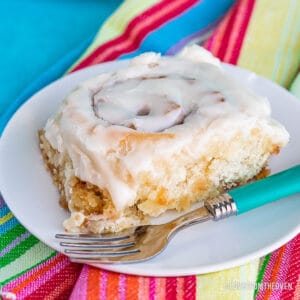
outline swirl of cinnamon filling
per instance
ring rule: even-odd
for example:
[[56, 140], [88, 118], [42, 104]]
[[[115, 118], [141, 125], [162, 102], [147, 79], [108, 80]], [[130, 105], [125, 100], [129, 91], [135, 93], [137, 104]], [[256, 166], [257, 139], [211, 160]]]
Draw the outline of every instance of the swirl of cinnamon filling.
[[122, 81], [117, 81], [112, 85], [105, 86], [95, 93], [92, 99], [92, 104], [95, 115], [99, 118], [107, 122], [107, 124], [125, 126], [143, 132], [159, 132], [179, 124], [183, 124], [186, 117], [197, 110], [200, 100], [208, 100], [212, 103], [223, 102], [224, 98], [221, 94], [204, 87], [200, 79], [192, 78], [176, 74], [163, 74], [159, 75], [145, 76], [132, 78]]

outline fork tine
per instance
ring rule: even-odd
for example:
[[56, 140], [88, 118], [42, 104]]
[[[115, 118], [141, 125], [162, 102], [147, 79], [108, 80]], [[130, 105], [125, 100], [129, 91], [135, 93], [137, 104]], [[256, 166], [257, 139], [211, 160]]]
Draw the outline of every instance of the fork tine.
[[56, 233], [55, 238], [59, 239], [68, 240], [73, 240], [80, 241], [78, 240], [89, 241], [115, 241], [128, 239], [132, 236], [128, 233], [118, 235], [114, 234], [108, 235], [110, 234], [105, 235], [87, 234], [73, 234], [69, 233], [67, 234], [57, 234]]
[[139, 254], [139, 253], [136, 254], [123, 256], [121, 257], [116, 257], [112, 256], [108, 257], [96, 257], [92, 258], [88, 257], [74, 257], [70, 256], [70, 260], [75, 263], [95, 264], [113, 264], [117, 263], [118, 264], [138, 262], [143, 261], [148, 259], [150, 258], [140, 258], [135, 256]]
[[122, 248], [126, 248], [131, 247], [135, 245], [135, 243], [134, 241], [130, 239], [131, 240], [125, 240], [125, 243], [122, 239], [121, 244], [119, 241], [115, 242], [109, 242], [103, 243], [95, 242], [89, 241], [91, 242], [60, 242], [60, 244], [62, 247], [71, 248], [76, 248], [87, 249], [85, 248], [92, 249], [105, 249]]
[[78, 259], [104, 257], [116, 257], [126, 256], [139, 253], [141, 251], [138, 249], [131, 249], [120, 251], [105, 251], [105, 252], [89, 250], [75, 250], [65, 249], [64, 253], [71, 255], [72, 260], [73, 258]]

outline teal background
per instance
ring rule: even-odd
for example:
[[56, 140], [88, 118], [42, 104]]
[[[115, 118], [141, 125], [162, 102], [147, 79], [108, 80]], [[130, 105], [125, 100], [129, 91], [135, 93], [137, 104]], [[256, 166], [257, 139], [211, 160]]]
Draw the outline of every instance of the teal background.
[[20, 96], [21, 92], [26, 96], [26, 91], [23, 93], [25, 88], [29, 86], [44, 72], [61, 60], [61, 64], [56, 67], [56, 73], [58, 67], [61, 74], [73, 62], [88, 45], [105, 19], [117, 8], [122, 1], [120, 0], [52, 0], [0, 0], [0, 118], [9, 110], [15, 110], [10, 105]]
[[[113, 13], [122, 2], [121, 0], [15, 0], [0, 0], [0, 87], [0, 135], [13, 114], [25, 101], [42, 88], [63, 75], [68, 68], [76, 61], [85, 49], [89, 46], [102, 23]], [[168, 23], [147, 35], [138, 50], [124, 57], [135, 55], [140, 51], [158, 51], [164, 54], [166, 50], [178, 43], [182, 37], [187, 37], [205, 30], [210, 26], [214, 26], [232, 5], [235, 0], [202, 0], [193, 6], [193, 10], [187, 10], [180, 19], [170, 19]]]

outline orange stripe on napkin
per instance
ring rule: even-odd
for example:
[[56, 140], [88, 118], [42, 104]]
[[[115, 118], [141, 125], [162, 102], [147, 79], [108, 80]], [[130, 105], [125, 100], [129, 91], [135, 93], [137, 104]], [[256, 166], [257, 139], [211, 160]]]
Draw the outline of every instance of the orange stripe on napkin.
[[119, 286], [120, 274], [112, 272], [108, 272], [107, 283], [106, 296], [106, 300], [112, 300], [119, 299]]
[[94, 267], [89, 267], [88, 273], [87, 284], [87, 300], [92, 300], [97, 299], [99, 298], [100, 290], [99, 285], [100, 287], [99, 281], [100, 283], [100, 270]]
[[67, 258], [63, 255], [58, 255], [52, 262], [46, 265], [41, 269], [35, 272], [29, 277], [17, 286], [10, 291], [16, 294], [19, 293], [22, 289], [29, 285], [30, 283], [31, 282], [36, 280], [46, 272], [63, 260]]
[[[272, 272], [271, 277], [269, 283], [275, 283], [277, 278], [278, 272], [280, 268], [282, 258], [284, 254], [285, 248], [286, 250], [286, 245], [285, 245], [280, 248], [280, 249], [277, 261]], [[272, 291], [271, 287], [266, 290], [266, 292], [263, 299], [268, 300], [272, 299], [270, 298]]]
[[129, 300], [138, 300], [139, 288], [139, 277], [137, 276], [128, 275], [127, 278], [126, 299]]

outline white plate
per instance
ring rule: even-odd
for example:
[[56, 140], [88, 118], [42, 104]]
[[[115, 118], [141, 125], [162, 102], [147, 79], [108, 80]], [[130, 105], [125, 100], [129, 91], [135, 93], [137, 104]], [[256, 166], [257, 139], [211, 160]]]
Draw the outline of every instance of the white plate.
[[[114, 70], [127, 64], [126, 60], [94, 66], [80, 71], [65, 77], [53, 83], [30, 98], [17, 112], [12, 118], [6, 128], [1, 139], [0, 150], [0, 186], [4, 199], [16, 217], [32, 234], [51, 247], [59, 251], [62, 251], [54, 238], [55, 233], [62, 232], [62, 222], [69, 214], [58, 205], [58, 193], [52, 182], [50, 175], [46, 172], [38, 146], [37, 130], [43, 127], [47, 119], [58, 107], [61, 99], [81, 81], [102, 72]], [[242, 215], [217, 222], [212, 221], [196, 225], [178, 233], [173, 239], [165, 251], [157, 257], [142, 263], [115, 265], [98, 265], [105, 269], [131, 274], [161, 276], [175, 276], [206, 273], [216, 271], [243, 264], [267, 254], [292, 239], [300, 230], [300, 207], [299, 194]], [[225, 65], [226, 71], [232, 76], [258, 93], [270, 97], [274, 117], [283, 123], [291, 134], [291, 141], [287, 147], [271, 161], [272, 172], [276, 172], [300, 163], [300, 132], [299, 128], [300, 108], [300, 101], [295, 98], [283, 89], [270, 81], [247, 71], [230, 65]]]

